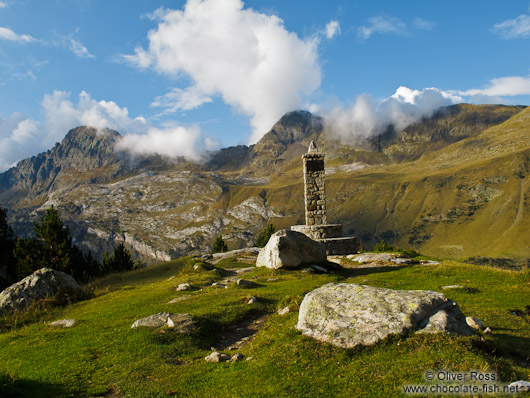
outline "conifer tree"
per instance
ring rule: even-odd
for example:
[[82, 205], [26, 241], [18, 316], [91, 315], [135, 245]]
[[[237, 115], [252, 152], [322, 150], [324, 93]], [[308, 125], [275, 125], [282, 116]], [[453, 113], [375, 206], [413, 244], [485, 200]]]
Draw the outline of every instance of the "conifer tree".
[[0, 207], [0, 282], [0, 290], [1, 290], [13, 283], [17, 281], [17, 277], [16, 260], [13, 253], [15, 246], [14, 232], [7, 222], [7, 210]]
[[220, 234], [216, 239], [213, 245], [212, 251], [215, 253], [224, 252], [228, 251], [228, 249], [227, 245], [222, 238], [222, 237]]
[[136, 266], [129, 251], [125, 247], [123, 243], [120, 243], [114, 250], [113, 254], [110, 258], [107, 252], [104, 253], [101, 269], [101, 273], [104, 274], [114, 272], [119, 272], [132, 270]]
[[99, 272], [99, 264], [97, 264], [91, 255], [84, 255], [79, 247], [73, 244], [70, 234], [69, 228], [63, 224], [56, 209], [52, 205], [46, 212], [40, 222], [34, 223], [34, 228], [35, 237], [17, 239], [14, 252], [18, 265], [18, 278], [20, 279], [41, 268], [46, 267], [61, 271], [69, 274], [79, 281], [87, 281], [96, 276]]

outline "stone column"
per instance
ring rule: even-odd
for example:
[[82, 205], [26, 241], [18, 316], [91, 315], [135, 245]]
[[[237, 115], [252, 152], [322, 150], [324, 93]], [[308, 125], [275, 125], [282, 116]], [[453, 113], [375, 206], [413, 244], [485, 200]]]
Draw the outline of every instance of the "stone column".
[[305, 211], [306, 225], [318, 225], [327, 224], [326, 213], [325, 181], [324, 154], [319, 153], [315, 143], [311, 141], [308, 152], [302, 156], [303, 162], [303, 166], [305, 193]]

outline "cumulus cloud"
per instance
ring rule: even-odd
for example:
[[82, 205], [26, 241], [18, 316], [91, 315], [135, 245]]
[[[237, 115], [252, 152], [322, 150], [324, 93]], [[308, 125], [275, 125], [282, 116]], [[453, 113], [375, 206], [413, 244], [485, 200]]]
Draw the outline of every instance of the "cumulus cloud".
[[25, 34], [20, 35], [16, 33], [10, 29], [5, 27], [0, 27], [0, 39], [16, 42], [21, 42], [26, 43], [31, 42], [37, 40], [35, 39], [29, 35]]
[[505, 39], [520, 38], [526, 38], [530, 37], [530, 15], [523, 14], [513, 19], [509, 19], [497, 24], [493, 25], [492, 31], [500, 35], [500, 37]]
[[338, 21], [334, 20], [332, 20], [328, 24], [327, 23], [325, 28], [326, 32], [326, 38], [329, 39], [333, 38], [335, 35], [340, 34], [340, 25]]
[[424, 117], [429, 117], [441, 107], [462, 101], [462, 97], [434, 88], [426, 88], [422, 90], [415, 90], [405, 87], [399, 87], [393, 95], [376, 103], [369, 95], [365, 94], [358, 96], [354, 104], [349, 107], [339, 106], [325, 113], [325, 118], [333, 133], [345, 143], [357, 143], [382, 133], [392, 124], [397, 131], [401, 131], [413, 123], [419, 121]]
[[139, 154], [151, 154], [155, 153], [171, 157], [184, 157], [190, 160], [199, 161], [204, 158], [206, 151], [215, 149], [217, 146], [215, 142], [209, 139], [205, 139], [197, 126], [190, 127], [176, 126], [163, 129], [151, 127], [146, 134], [131, 134], [124, 136], [117, 146], [117, 150], [125, 150]]
[[7, 3], [6, 3], [2, 1], [0, 1], [0, 8], [6, 8], [8, 7]]
[[458, 95], [471, 96], [497, 96], [495, 97], [505, 96], [530, 95], [530, 77], [512, 76], [504, 77], [492, 79], [487, 87], [480, 89], [472, 89], [464, 91], [457, 91]]
[[375, 34], [390, 33], [394, 33], [398, 34], [403, 35], [407, 34], [407, 27], [405, 23], [399, 19], [394, 17], [388, 16], [376, 16], [369, 19], [367, 24], [358, 28], [358, 36], [362, 39], [367, 39]]
[[147, 121], [142, 117], [130, 118], [127, 108], [118, 106], [115, 102], [102, 100], [98, 101], [91, 98], [90, 94], [83, 91], [79, 94], [77, 103], [70, 101], [70, 93], [62, 91], [55, 91], [51, 94], [46, 94], [42, 102], [42, 106], [45, 114], [45, 122], [47, 133], [45, 139], [45, 143], [49, 145], [61, 140], [69, 129], [82, 125], [91, 126], [99, 129], [108, 128], [117, 130], [124, 134], [131, 133], [138, 133], [147, 130]]
[[0, 118], [0, 172], [12, 167], [18, 161], [35, 154], [37, 152], [45, 150], [39, 139], [40, 127], [40, 123], [29, 119], [23, 115], [15, 112], [6, 118]]
[[[176, 77], [189, 77], [193, 83], [186, 93], [202, 93], [193, 103], [194, 107], [219, 95], [222, 100], [236, 110], [250, 116], [253, 132], [250, 142], [256, 142], [285, 112], [298, 108], [303, 102], [304, 96], [311, 94], [320, 86], [321, 74], [317, 51], [318, 37], [301, 39], [294, 33], [286, 30], [281, 19], [276, 16], [264, 14], [251, 9], [245, 9], [242, 0], [188, 0], [182, 10], [159, 9], [151, 16], [159, 18], [158, 27], [148, 33], [148, 48], [137, 47], [133, 55], [122, 56], [125, 60], [141, 68], [152, 68], [160, 73]], [[183, 92], [177, 92], [171, 104], [172, 91], [164, 97], [165, 102], [159, 100], [154, 102], [164, 103], [165, 110], [180, 109], [184, 103]]]

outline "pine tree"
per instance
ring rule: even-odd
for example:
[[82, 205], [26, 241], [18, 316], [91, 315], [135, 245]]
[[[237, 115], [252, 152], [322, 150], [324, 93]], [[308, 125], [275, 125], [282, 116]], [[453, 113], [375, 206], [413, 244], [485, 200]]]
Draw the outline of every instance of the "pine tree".
[[16, 260], [13, 253], [15, 246], [14, 232], [7, 222], [7, 210], [0, 207], [0, 290], [2, 290], [17, 280], [17, 275]]
[[52, 205], [46, 212], [40, 223], [34, 223], [34, 228], [35, 237], [17, 239], [14, 252], [18, 263], [18, 277], [22, 278], [41, 268], [46, 267], [61, 271], [69, 274], [79, 281], [87, 281], [98, 275], [99, 271], [99, 264], [96, 263], [91, 254], [88, 256], [84, 255], [80, 248], [72, 243], [69, 228], [63, 225], [58, 213]]
[[101, 269], [101, 273], [105, 274], [113, 272], [119, 272], [132, 270], [136, 266], [129, 251], [125, 247], [123, 243], [120, 243], [114, 250], [113, 254], [110, 258], [107, 252], [104, 253]]
[[228, 249], [227, 245], [222, 238], [222, 237], [220, 234], [216, 239], [213, 245], [212, 251], [215, 253], [228, 251]]

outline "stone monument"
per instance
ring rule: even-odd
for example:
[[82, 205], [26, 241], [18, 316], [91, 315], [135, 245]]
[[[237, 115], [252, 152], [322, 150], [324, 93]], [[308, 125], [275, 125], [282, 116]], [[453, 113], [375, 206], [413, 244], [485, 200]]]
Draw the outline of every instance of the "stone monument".
[[351, 254], [357, 252], [357, 237], [342, 237], [342, 224], [327, 224], [326, 209], [324, 154], [319, 152], [315, 142], [311, 141], [307, 153], [302, 156], [303, 164], [305, 209], [305, 217], [306, 225], [299, 225], [291, 226], [291, 230], [303, 233], [310, 238], [325, 244], [328, 255], [339, 254]]

